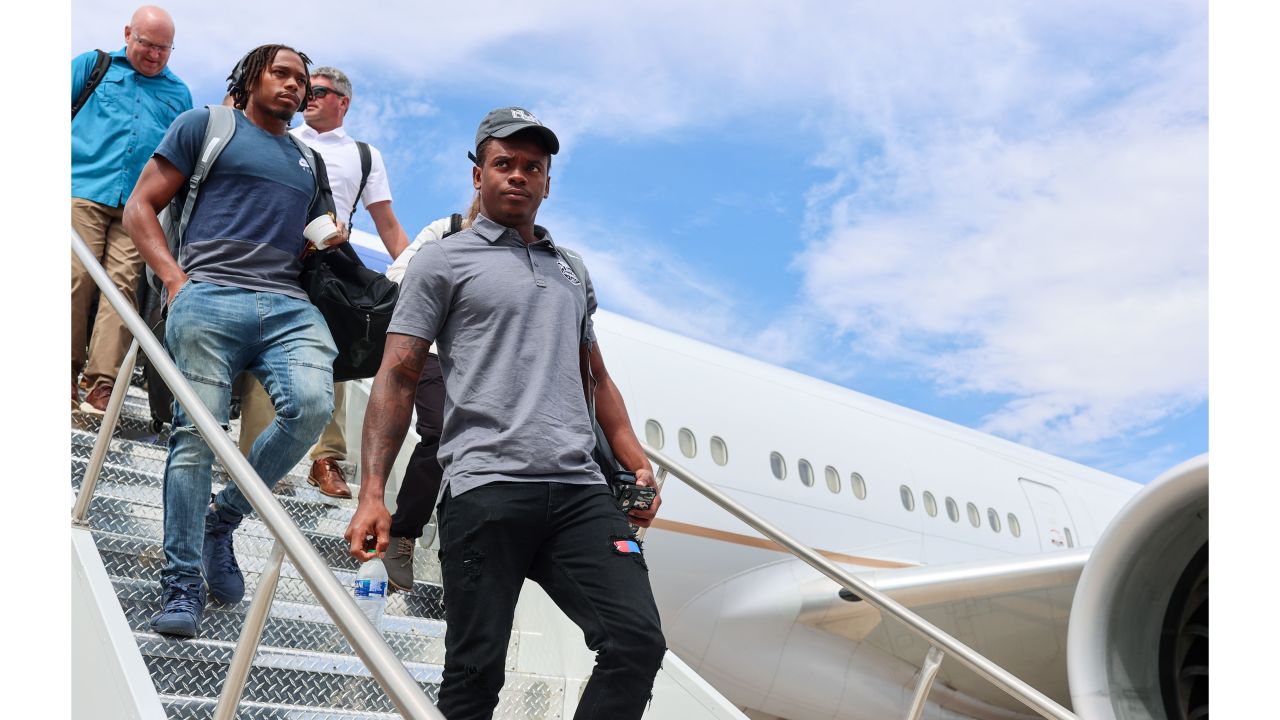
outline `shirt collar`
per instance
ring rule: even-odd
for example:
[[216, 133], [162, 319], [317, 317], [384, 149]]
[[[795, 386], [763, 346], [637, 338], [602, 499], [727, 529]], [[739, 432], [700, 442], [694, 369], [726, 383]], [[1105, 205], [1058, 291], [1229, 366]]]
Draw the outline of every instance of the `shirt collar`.
[[[111, 58], [121, 58], [128, 66], [136, 72], [128, 58], [126, 52], [127, 46], [123, 46], [118, 50], [109, 54]], [[163, 77], [170, 80], [177, 81], [177, 77], [170, 70], [167, 63], [163, 70], [156, 77]]]
[[[518, 233], [513, 229], [490, 220], [482, 214], [478, 214], [472, 226], [473, 230], [491, 244], [495, 243], [510, 230], [516, 238], [516, 242], [523, 244], [523, 240], [519, 238]], [[535, 236], [539, 238], [538, 246], [544, 243], [553, 251], [557, 250], [555, 244], [549, 232], [543, 226], [535, 225]]]
[[309, 138], [320, 139], [325, 139], [332, 138], [343, 139], [348, 137], [344, 126], [340, 125], [329, 132], [320, 133], [304, 122], [304, 125], [299, 128], [299, 134]]

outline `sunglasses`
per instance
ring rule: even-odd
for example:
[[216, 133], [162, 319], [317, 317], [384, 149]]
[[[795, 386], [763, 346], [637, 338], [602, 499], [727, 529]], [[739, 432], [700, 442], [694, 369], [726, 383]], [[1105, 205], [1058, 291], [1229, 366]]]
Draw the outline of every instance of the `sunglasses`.
[[346, 97], [345, 93], [343, 93], [335, 89], [322, 86], [317, 87], [312, 87], [312, 96], [318, 99], [322, 99], [328, 95], [333, 94], [340, 97]]

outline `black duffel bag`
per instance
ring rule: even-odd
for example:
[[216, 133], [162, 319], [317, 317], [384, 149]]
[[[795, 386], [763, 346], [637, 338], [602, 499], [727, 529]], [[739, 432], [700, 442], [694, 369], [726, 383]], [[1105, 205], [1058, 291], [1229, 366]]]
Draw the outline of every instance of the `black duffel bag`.
[[325, 318], [338, 351], [333, 368], [335, 382], [374, 377], [382, 360], [386, 334], [398, 295], [399, 286], [384, 275], [365, 267], [348, 242], [333, 247], [310, 253], [303, 261], [302, 288]]

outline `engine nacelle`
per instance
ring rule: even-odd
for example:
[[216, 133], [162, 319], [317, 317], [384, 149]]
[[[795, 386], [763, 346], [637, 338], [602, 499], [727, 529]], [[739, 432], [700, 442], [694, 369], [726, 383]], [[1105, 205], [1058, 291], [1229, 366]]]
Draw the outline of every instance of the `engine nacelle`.
[[1075, 592], [1068, 629], [1068, 674], [1074, 711], [1084, 720], [1184, 720], [1208, 709], [1208, 456], [1203, 454], [1164, 473], [1130, 501], [1111, 522], [1090, 555]]

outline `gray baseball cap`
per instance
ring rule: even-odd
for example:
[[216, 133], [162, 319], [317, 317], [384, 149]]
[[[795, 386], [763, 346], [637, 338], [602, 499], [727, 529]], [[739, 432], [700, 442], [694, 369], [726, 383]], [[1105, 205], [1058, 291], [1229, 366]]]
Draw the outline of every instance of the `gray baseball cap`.
[[[532, 113], [520, 107], [506, 107], [493, 110], [481, 121], [476, 134], [475, 142], [477, 149], [486, 138], [506, 138], [518, 132], [531, 128], [535, 129], [550, 154], [555, 156], [559, 149], [559, 141], [555, 134], [541, 123]], [[478, 162], [476, 156], [469, 151], [468, 155], [474, 162]]]

